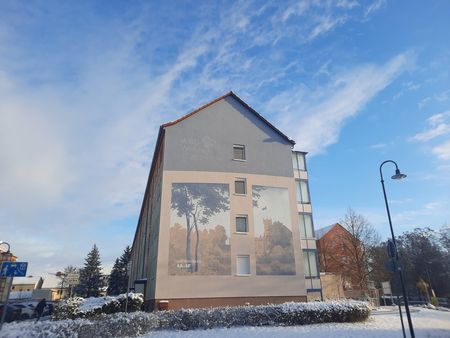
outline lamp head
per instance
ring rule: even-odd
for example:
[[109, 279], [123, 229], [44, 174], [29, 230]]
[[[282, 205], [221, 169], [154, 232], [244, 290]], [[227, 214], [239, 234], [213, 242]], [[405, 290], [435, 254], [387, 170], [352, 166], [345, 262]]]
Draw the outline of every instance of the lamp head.
[[405, 178], [408, 176], [405, 174], [401, 173], [399, 169], [396, 169], [395, 173], [396, 174], [391, 177], [391, 178], [396, 180], [400, 180]]

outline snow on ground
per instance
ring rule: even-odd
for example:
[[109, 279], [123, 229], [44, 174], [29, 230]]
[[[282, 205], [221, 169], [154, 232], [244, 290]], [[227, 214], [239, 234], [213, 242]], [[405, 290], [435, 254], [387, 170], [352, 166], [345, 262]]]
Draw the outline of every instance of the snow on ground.
[[[398, 312], [390, 311], [379, 311], [371, 315], [367, 322], [359, 323], [339, 323], [319, 324], [289, 327], [250, 327], [226, 328], [207, 330], [179, 331], [156, 331], [140, 337], [143, 338], [163, 338], [167, 337], [174, 338], [204, 338], [208, 337], [221, 338], [253, 337], [264, 338], [272, 338], [276, 337], [287, 338], [309, 337], [320, 338], [338, 337], [353, 338], [379, 338], [402, 337], [401, 325]], [[420, 311], [411, 313], [415, 334], [417, 338], [425, 337], [436, 338], [450, 338], [450, 312], [446, 312], [426, 309], [420, 309]], [[405, 313], [403, 311], [405, 328], [409, 337], [408, 325]]]

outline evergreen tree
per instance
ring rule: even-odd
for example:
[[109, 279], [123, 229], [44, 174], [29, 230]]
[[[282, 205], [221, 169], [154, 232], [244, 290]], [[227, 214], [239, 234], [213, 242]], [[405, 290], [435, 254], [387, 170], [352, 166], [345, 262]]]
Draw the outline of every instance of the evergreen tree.
[[107, 292], [108, 295], [116, 295], [124, 293], [127, 291], [128, 277], [128, 265], [131, 260], [131, 250], [129, 246], [127, 246], [124, 251], [120, 258], [117, 258], [114, 265], [110, 275]]
[[80, 271], [80, 283], [77, 287], [75, 291], [79, 296], [86, 297], [95, 297], [99, 296], [101, 289], [103, 285], [101, 278], [101, 267], [100, 256], [99, 251], [96, 245], [94, 244], [93, 248], [88, 254], [86, 258], [84, 267]]

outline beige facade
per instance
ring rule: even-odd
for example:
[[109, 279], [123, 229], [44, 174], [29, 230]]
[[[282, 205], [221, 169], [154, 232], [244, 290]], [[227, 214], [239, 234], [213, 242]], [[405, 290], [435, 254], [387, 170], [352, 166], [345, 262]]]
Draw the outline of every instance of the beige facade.
[[[230, 193], [230, 215], [229, 224], [233, 224], [236, 215], [248, 215], [249, 231], [244, 234], [232, 230], [230, 239], [231, 249], [231, 276], [174, 276], [169, 276], [168, 269], [169, 246], [163, 244], [168, 242], [169, 234], [169, 227], [164, 225], [170, 224], [170, 200], [172, 183], [181, 182], [204, 183], [225, 183], [233, 186], [235, 178], [245, 178], [248, 186], [259, 185], [288, 188], [291, 203], [290, 207], [292, 224], [296, 224], [297, 215], [296, 211], [294, 183], [292, 178], [245, 174], [239, 173], [182, 172], [164, 171], [161, 207], [161, 225], [159, 234], [158, 271], [156, 285], [157, 299], [190, 298], [250, 297], [268, 297], [272, 295], [283, 296], [305, 296], [305, 291], [299, 232], [297, 226], [292, 228], [294, 248], [296, 276], [256, 276], [255, 249], [255, 239], [253, 225], [253, 209], [251, 192], [243, 196]], [[250, 255], [250, 274], [246, 276], [236, 276], [236, 259], [237, 255]]]
[[[231, 92], [176, 121], [161, 126], [132, 249], [131, 288], [144, 293], [147, 309], [157, 309], [160, 301], [164, 308], [201, 307], [224, 305], [265, 304], [321, 298], [320, 279], [305, 277], [304, 249], [315, 250], [314, 238], [302, 238], [299, 223], [299, 212], [311, 214], [310, 200], [298, 203], [296, 190], [297, 178], [307, 183], [307, 170], [296, 171], [292, 168], [291, 159], [293, 142]], [[233, 150], [243, 159], [233, 158]]]

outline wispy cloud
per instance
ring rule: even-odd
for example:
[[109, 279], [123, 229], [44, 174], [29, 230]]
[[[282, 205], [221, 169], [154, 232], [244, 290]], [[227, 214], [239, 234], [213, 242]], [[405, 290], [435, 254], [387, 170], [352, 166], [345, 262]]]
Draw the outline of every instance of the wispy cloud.
[[434, 154], [440, 159], [445, 161], [450, 160], [450, 140], [432, 148], [432, 153]]
[[278, 112], [285, 129], [298, 141], [296, 148], [307, 151], [313, 155], [323, 152], [328, 146], [337, 142], [341, 130], [346, 120], [356, 115], [373, 98], [413, 64], [415, 58], [414, 54], [404, 53], [395, 57], [383, 65], [367, 65], [355, 68], [345, 73], [336, 75], [331, 81], [331, 85], [313, 90], [302, 86], [278, 95], [269, 101], [269, 109]]
[[410, 138], [411, 141], [418, 141], [423, 142], [428, 141], [437, 137], [443, 135], [450, 133], [450, 111], [436, 114], [427, 119], [428, 129], [423, 132], [418, 133]]
[[380, 144], [375, 144], [370, 146], [371, 149], [384, 149], [388, 146], [387, 145], [386, 143], [378, 143]]
[[440, 143], [436, 144], [435, 141], [431, 146], [431, 153], [435, 155], [439, 160], [443, 160], [445, 161], [450, 160], [450, 140], [442, 141], [442, 137], [450, 134], [450, 110], [442, 113], [432, 115], [432, 116], [427, 119], [428, 129], [413, 136], [409, 138], [410, 141], [425, 142], [429, 142], [433, 140], [438, 139]]
[[339, 0], [336, 5], [337, 7], [341, 7], [347, 9], [352, 9], [352, 8], [360, 6], [360, 4], [355, 0]]
[[365, 12], [365, 16], [367, 17], [377, 11], [384, 7], [387, 3], [387, 0], [375, 0], [366, 8]]
[[[41, 266], [50, 271], [68, 264], [82, 264], [82, 257], [96, 241], [106, 262], [111, 262], [132, 239], [149, 168], [158, 126], [231, 89], [235, 91], [266, 116], [298, 141], [299, 148], [318, 154], [336, 141], [346, 121], [360, 112], [366, 104], [397, 78], [415, 57], [409, 53], [398, 55], [384, 64], [360, 64], [356, 61], [349, 67], [343, 64], [336, 73], [334, 60], [311, 48], [314, 43], [335, 33], [354, 18], [364, 16], [364, 9], [355, 2], [342, 0], [336, 3], [311, 1], [261, 4], [255, 1], [241, 1], [219, 8], [209, 2], [197, 7], [163, 3], [132, 6], [124, 5], [111, 6], [109, 16], [89, 2], [75, 2], [69, 9], [63, 5], [27, 6], [16, 1], [11, 11], [0, 11], [0, 195], [0, 227], [3, 233], [15, 239], [15, 252], [34, 263], [30, 267]], [[317, 84], [316, 78], [307, 74], [326, 74], [331, 84]], [[33, 235], [33, 241], [22, 239], [24, 233]]]
[[343, 16], [339, 17], [333, 17], [328, 16], [324, 17], [320, 17], [317, 24], [313, 29], [309, 35], [307, 40], [313, 40], [319, 36], [328, 32], [332, 30], [336, 27], [346, 22], [347, 18]]

